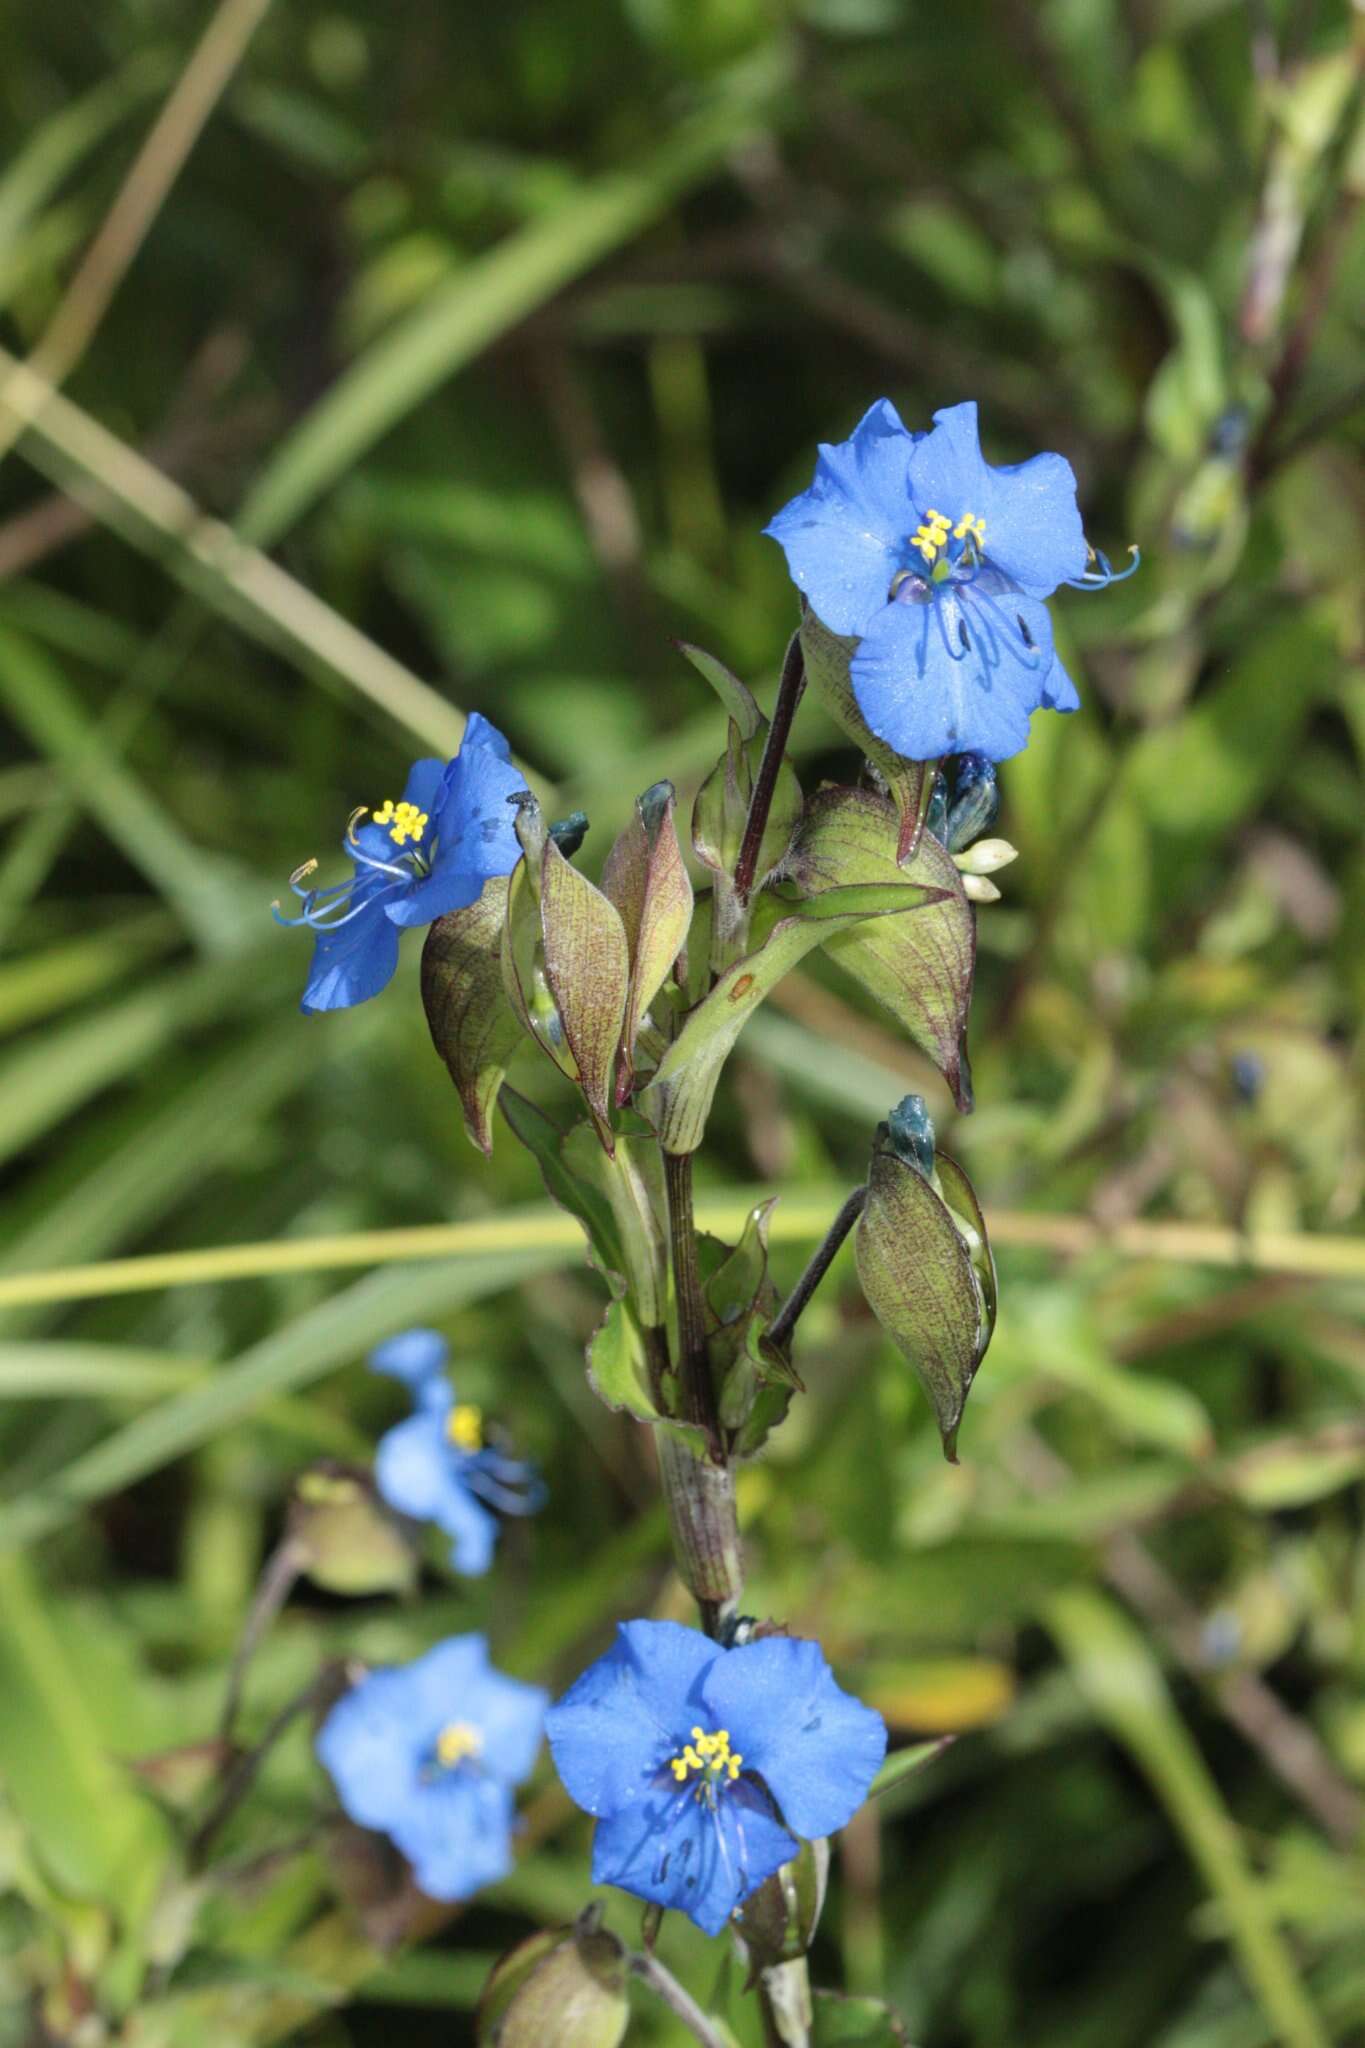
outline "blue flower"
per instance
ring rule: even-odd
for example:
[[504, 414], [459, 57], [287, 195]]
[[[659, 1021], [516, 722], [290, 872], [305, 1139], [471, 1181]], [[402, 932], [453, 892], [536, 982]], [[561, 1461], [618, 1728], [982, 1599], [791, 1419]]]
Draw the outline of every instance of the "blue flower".
[[303, 904], [301, 915], [280, 922], [307, 926], [318, 934], [302, 1007], [305, 1013], [339, 1009], [367, 1000], [386, 986], [396, 968], [400, 929], [424, 924], [477, 900], [488, 877], [508, 874], [521, 855], [509, 799], [524, 789], [524, 777], [511, 764], [509, 742], [477, 712], [470, 716], [459, 752], [448, 764], [429, 757], [412, 766], [401, 800], [353, 813], [344, 842], [354, 864], [353, 878], [320, 890], [303, 886], [317, 865], [311, 860], [291, 876], [291, 886]]
[[390, 1507], [414, 1520], [435, 1522], [452, 1539], [451, 1564], [464, 1575], [479, 1576], [489, 1570], [499, 1527], [492, 1509], [519, 1516], [536, 1512], [545, 1500], [544, 1489], [532, 1466], [510, 1458], [484, 1441], [482, 1412], [476, 1405], [458, 1402], [445, 1372], [449, 1354], [445, 1340], [435, 1331], [415, 1328], [381, 1344], [369, 1358], [372, 1369], [404, 1382], [413, 1397], [414, 1414], [382, 1437], [375, 1454], [375, 1475], [380, 1494]]
[[1071, 466], [1058, 454], [1041, 454], [1019, 465], [992, 467], [981, 456], [974, 402], [939, 410], [930, 434], [909, 433], [888, 400], [871, 406], [847, 443], [821, 445], [813, 485], [783, 508], [764, 530], [783, 547], [793, 579], [830, 632], [859, 639], [849, 670], [855, 697], [871, 731], [907, 759], [928, 760], [970, 750], [1000, 761], [1025, 746], [1034, 709], [1075, 710], [1080, 700], [1055, 651], [1045, 599], [1063, 584], [1095, 588], [1116, 579], [1102, 556], [1093, 556], [1084, 538]]
[[686, 1913], [709, 1935], [719, 1933], [736, 1907], [799, 1849], [797, 1838], [816, 1839], [841, 1828], [861, 1804], [886, 1751], [886, 1732], [881, 1717], [838, 1688], [817, 1643], [776, 1636], [727, 1650], [688, 1626], [643, 1620], [621, 1624], [616, 1642], [549, 1711], [546, 1727], [558, 1773], [575, 1802], [596, 1817], [592, 1878]]
[[431, 1898], [455, 1901], [506, 1875], [512, 1864], [513, 1788], [529, 1775], [539, 1748], [548, 1696], [542, 1690], [505, 1677], [488, 1665], [486, 1640], [478, 1634], [448, 1639], [409, 1665], [368, 1673], [331, 1709], [317, 1736], [316, 1753], [331, 1777], [346, 1814], [360, 1826], [386, 1834], [410, 1862], [417, 1885]]

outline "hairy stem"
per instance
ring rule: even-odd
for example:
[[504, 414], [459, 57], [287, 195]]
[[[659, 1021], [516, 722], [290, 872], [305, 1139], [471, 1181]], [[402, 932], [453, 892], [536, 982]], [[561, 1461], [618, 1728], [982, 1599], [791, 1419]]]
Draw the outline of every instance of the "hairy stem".
[[746, 905], [754, 889], [759, 852], [796, 711], [805, 687], [805, 665], [799, 635], [793, 635], [786, 652], [778, 693], [759, 769], [753, 786], [745, 828], [733, 876], [734, 893], [741, 905]]
[[868, 1190], [863, 1184], [852, 1192], [841, 1207], [820, 1244], [766, 1333], [769, 1341], [782, 1351], [787, 1349], [797, 1322], [864, 1208]]

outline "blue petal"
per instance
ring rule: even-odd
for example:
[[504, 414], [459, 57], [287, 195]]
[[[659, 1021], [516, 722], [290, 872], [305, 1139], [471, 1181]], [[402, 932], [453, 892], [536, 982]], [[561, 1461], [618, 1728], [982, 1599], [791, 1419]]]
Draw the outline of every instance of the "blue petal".
[[1079, 709], [1081, 701], [1073, 681], [1056, 653], [1042, 685], [1041, 700], [1044, 707], [1065, 713], [1073, 712]]
[[858, 634], [885, 600], [913, 525], [908, 480], [910, 458], [918, 437], [907, 432], [890, 401], [880, 400], [869, 409], [847, 442], [821, 445], [813, 484], [779, 512], [764, 530], [782, 545], [793, 581], [807, 596], [818, 617], [833, 633]]
[[635, 1621], [621, 1625], [613, 1648], [588, 1668], [546, 1717], [546, 1729], [556, 1767], [571, 1797], [585, 1810], [598, 1816], [629, 1808], [649, 1796], [656, 1773], [686, 1740], [699, 1703], [701, 1678], [722, 1652], [700, 1632], [672, 1622]]
[[385, 1434], [375, 1452], [375, 1478], [382, 1497], [393, 1509], [416, 1520], [435, 1522], [452, 1540], [451, 1564], [466, 1576], [480, 1576], [489, 1569], [496, 1545], [499, 1525], [471, 1494], [460, 1476], [460, 1458], [448, 1443], [440, 1415], [422, 1409]]
[[1076, 502], [1076, 481], [1069, 463], [1059, 454], [1042, 454], [1018, 465], [991, 467], [980, 454], [976, 404], [966, 403], [937, 411], [934, 430], [917, 444], [909, 466], [911, 491], [917, 511], [938, 510], [954, 524], [966, 512], [983, 520], [985, 557], [1029, 593], [1042, 598], [1085, 568], [1089, 555]]
[[805, 1839], [815, 1839], [841, 1828], [863, 1802], [886, 1751], [887, 1735], [881, 1717], [838, 1687], [818, 1643], [776, 1636], [743, 1646], [718, 1660], [705, 1680], [706, 1703], [713, 1721], [729, 1731], [732, 1747], [743, 1756], [745, 1771], [756, 1771], [775, 1796], [788, 1827]]
[[500, 1782], [463, 1768], [437, 1777], [424, 1784], [421, 1798], [413, 1802], [388, 1832], [411, 1864], [418, 1887], [432, 1899], [457, 1901], [504, 1877], [512, 1867], [513, 1795]]
[[519, 1783], [531, 1773], [541, 1745], [549, 1696], [543, 1689], [515, 1680], [489, 1667], [469, 1685], [461, 1715], [479, 1727], [484, 1741], [478, 1764], [484, 1773], [509, 1785]]
[[479, 1633], [469, 1633], [444, 1640], [405, 1667], [400, 1674], [404, 1682], [404, 1708], [422, 1754], [429, 1750], [440, 1730], [452, 1721], [467, 1720], [478, 1726], [478, 1717], [469, 1704], [478, 1695], [488, 1675], [487, 1640]]
[[514, 810], [508, 799], [526, 788], [524, 775], [510, 763], [510, 747], [502, 734], [476, 713], [470, 716], [461, 750], [447, 768], [432, 816], [434, 855], [431, 874], [393, 902], [388, 915], [401, 926], [421, 925], [475, 901], [488, 877], [510, 873], [522, 851], [515, 833]]
[[401, 1333], [386, 1341], [370, 1353], [368, 1363], [371, 1370], [394, 1378], [415, 1389], [434, 1377], [443, 1373], [449, 1357], [449, 1347], [445, 1338], [434, 1330], [418, 1327]]
[[301, 1007], [308, 1014], [353, 1006], [378, 994], [394, 975], [398, 956], [398, 935], [380, 899], [393, 885], [393, 878], [372, 870], [359, 872], [346, 909], [356, 913], [349, 922], [329, 930], [319, 930]]
[[797, 1844], [778, 1821], [762, 1789], [741, 1780], [718, 1791], [713, 1805], [697, 1798], [693, 1787], [657, 1786], [648, 1801], [600, 1820], [595, 1832], [592, 1865], [593, 1882], [614, 1884], [641, 1898], [687, 1913], [708, 1936], [720, 1933], [737, 1905], [797, 1852]]
[[420, 1765], [424, 1746], [433, 1731], [415, 1733], [410, 1719], [407, 1671], [377, 1671], [366, 1676], [333, 1707], [317, 1733], [315, 1751], [334, 1782], [342, 1808], [358, 1825], [387, 1831], [421, 1793]]
[[383, 1498], [393, 1509], [416, 1520], [433, 1520], [444, 1499], [450, 1480], [450, 1448], [437, 1421], [421, 1411], [395, 1426], [380, 1439], [375, 1456], [375, 1477]]
[[1009, 757], [1027, 745], [1030, 713], [1038, 699], [1040, 669], [1013, 656], [1001, 657], [998, 636], [993, 644], [974, 630], [969, 599], [965, 604], [962, 585], [941, 585], [925, 603], [892, 602], [872, 621], [849, 666], [856, 701], [873, 732], [908, 760], [932, 760], [957, 752], [978, 751], [997, 761]]

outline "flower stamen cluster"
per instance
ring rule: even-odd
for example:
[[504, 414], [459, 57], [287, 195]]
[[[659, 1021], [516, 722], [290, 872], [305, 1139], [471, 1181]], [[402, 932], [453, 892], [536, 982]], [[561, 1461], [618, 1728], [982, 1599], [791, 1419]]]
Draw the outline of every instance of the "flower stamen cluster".
[[415, 843], [420, 841], [429, 823], [429, 814], [411, 802], [400, 801], [396, 806], [391, 798], [385, 798], [383, 805], [372, 813], [372, 820], [376, 826], [389, 828], [389, 838], [401, 848], [409, 838]]
[[482, 1754], [484, 1745], [481, 1731], [467, 1721], [451, 1721], [438, 1732], [434, 1746], [436, 1762], [444, 1770], [454, 1769], [466, 1761], [477, 1760]]
[[700, 1797], [727, 1780], [732, 1783], [739, 1777], [743, 1764], [743, 1755], [731, 1751], [729, 1731], [722, 1729], [708, 1734], [699, 1725], [691, 1729], [691, 1741], [676, 1755], [667, 1761], [675, 1779], [680, 1785], [688, 1783], [691, 1772], [699, 1773], [701, 1781], [695, 1785], [696, 1796]]
[[461, 1451], [476, 1452], [484, 1447], [483, 1420], [482, 1409], [475, 1403], [457, 1403], [451, 1410], [446, 1420], [446, 1434], [449, 1441]]

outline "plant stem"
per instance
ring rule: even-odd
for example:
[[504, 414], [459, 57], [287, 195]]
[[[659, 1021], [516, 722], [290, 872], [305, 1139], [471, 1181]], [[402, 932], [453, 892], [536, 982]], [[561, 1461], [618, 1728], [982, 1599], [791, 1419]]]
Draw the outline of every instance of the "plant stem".
[[705, 1432], [708, 1450], [702, 1455], [666, 1425], [655, 1433], [660, 1473], [679, 1570], [699, 1607], [705, 1632], [715, 1637], [736, 1607], [744, 1579], [732, 1469], [726, 1456], [711, 1373], [706, 1334], [706, 1308], [700, 1281], [693, 1202], [691, 1155], [663, 1153], [679, 1337], [678, 1373], [682, 1419]]
[[693, 1204], [693, 1155], [663, 1153], [679, 1334], [679, 1372], [683, 1418], [705, 1430], [715, 1455], [720, 1455], [719, 1419], [707, 1352], [705, 1304], [700, 1283]]
[[230, 1741], [239, 1709], [248, 1666], [262, 1637], [283, 1606], [302, 1569], [304, 1556], [301, 1545], [287, 1536], [269, 1558], [261, 1574], [251, 1606], [233, 1655], [218, 1731], [219, 1740]]
[[864, 1208], [868, 1189], [862, 1184], [847, 1197], [795, 1286], [766, 1332], [768, 1341], [785, 1353], [797, 1322]]
[[330, 1663], [314, 1676], [307, 1685], [281, 1708], [254, 1747], [237, 1758], [210, 1809], [191, 1837], [185, 1854], [191, 1872], [202, 1867], [213, 1841], [248, 1793], [264, 1761], [277, 1742], [300, 1714], [335, 1697], [343, 1685], [340, 1664]]
[[634, 1954], [629, 1959], [628, 1966], [632, 1974], [648, 1985], [705, 2048], [725, 2048], [724, 2038], [711, 2024], [701, 2009], [665, 1967], [651, 1954]]
[[746, 905], [754, 889], [759, 852], [796, 710], [805, 688], [805, 665], [799, 634], [793, 635], [784, 660], [778, 693], [759, 769], [753, 786], [745, 828], [733, 876], [734, 893], [741, 905]]

